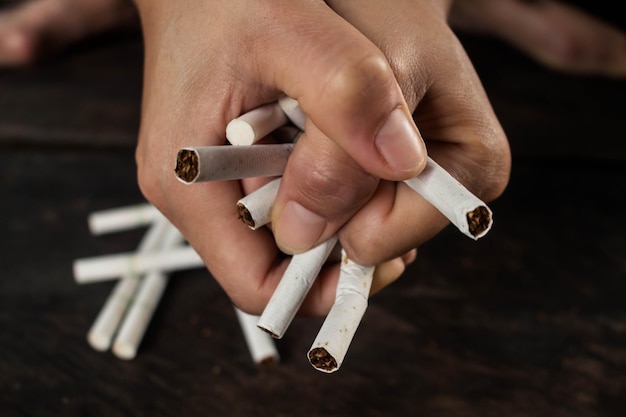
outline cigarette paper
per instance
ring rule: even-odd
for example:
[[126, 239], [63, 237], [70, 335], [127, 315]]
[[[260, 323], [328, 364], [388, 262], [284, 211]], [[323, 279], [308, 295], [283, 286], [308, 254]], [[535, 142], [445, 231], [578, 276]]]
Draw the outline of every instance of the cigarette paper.
[[204, 266], [202, 259], [191, 246], [181, 246], [162, 253], [157, 252], [143, 253], [130, 252], [110, 255], [105, 255], [79, 259], [74, 262], [73, 268], [75, 281], [79, 284], [106, 281], [129, 275], [139, 275], [154, 271], [170, 272], [176, 270], [198, 268]]
[[271, 210], [280, 186], [281, 178], [276, 178], [263, 186], [244, 197], [237, 202], [238, 215], [241, 220], [253, 230], [255, 230], [269, 223], [270, 221]]
[[254, 177], [275, 176], [282, 174], [286, 165], [289, 156], [293, 149], [294, 143], [285, 143], [285, 144], [237, 146], [208, 146], [184, 148], [178, 151], [175, 171], [177, 178], [182, 182], [188, 184], [205, 181], [212, 181], [231, 180]]
[[[464, 234], [476, 240], [484, 236], [491, 228], [493, 222], [492, 213], [488, 206], [433, 160], [428, 158], [427, 166], [424, 171], [414, 178], [404, 181], [408, 186], [418, 193], [441, 212], [444, 216]], [[304, 130], [306, 118], [306, 114], [302, 111], [297, 101], [288, 97], [279, 98], [278, 104], [292, 122], [301, 129]]]
[[301, 130], [304, 131], [307, 117], [300, 107], [298, 102], [294, 99], [286, 96], [278, 99], [278, 105], [290, 121]]
[[270, 365], [280, 362], [280, 357], [276, 347], [274, 339], [267, 333], [257, 327], [259, 316], [246, 313], [235, 307], [234, 308], [248, 348], [254, 362], [259, 365]]
[[[95, 350], [102, 351], [109, 349], [114, 334], [134, 295], [140, 280], [139, 276], [130, 274], [123, 276], [115, 286], [93, 324], [88, 332], [87, 337], [88, 342]], [[138, 250], [139, 253], [147, 253], [156, 250], [167, 229], [171, 227], [168, 221], [163, 218], [153, 223], [148, 229], [139, 245]]]
[[88, 218], [88, 226], [91, 233], [97, 235], [126, 230], [147, 225], [159, 218], [164, 217], [156, 208], [150, 204], [140, 204], [131, 206], [99, 211], [90, 214]]
[[226, 128], [226, 139], [233, 145], [241, 146], [242, 145], [251, 145], [281, 126], [287, 124], [287, 118], [277, 103], [270, 103], [254, 109], [229, 122]]
[[485, 235], [490, 229], [492, 225], [492, 213], [486, 204], [473, 194], [450, 174], [433, 160], [429, 157], [426, 167], [418, 176], [404, 181], [407, 185], [423, 197], [446, 217], [464, 234], [476, 240]]
[[275, 338], [282, 338], [286, 330], [292, 321], [305, 298], [313, 283], [337, 242], [337, 237], [333, 236], [332, 238], [305, 252], [293, 256], [278, 285], [258, 321], [257, 326], [271, 335]]
[[373, 277], [374, 267], [364, 267], [350, 260], [342, 249], [342, 259], [335, 301], [308, 353], [308, 358], [311, 365], [322, 372], [331, 373], [337, 371], [341, 365], [367, 307], [369, 294]]
[[[133, 359], [136, 355], [137, 351], [145, 332], [167, 284], [167, 275], [160, 271], [153, 271], [146, 275], [141, 282], [136, 295], [129, 310], [122, 323], [113, 345], [112, 351], [118, 358], [128, 360]], [[181, 234], [174, 226], [170, 226], [161, 242], [159, 251], [165, 253], [171, 248], [179, 244], [184, 240]]]

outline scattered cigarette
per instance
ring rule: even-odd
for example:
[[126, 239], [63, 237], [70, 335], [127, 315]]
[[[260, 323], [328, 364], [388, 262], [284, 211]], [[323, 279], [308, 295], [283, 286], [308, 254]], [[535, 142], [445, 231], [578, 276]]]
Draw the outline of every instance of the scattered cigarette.
[[278, 99], [278, 105], [290, 121], [301, 130], [304, 131], [307, 117], [300, 107], [298, 102], [294, 99], [286, 96]]
[[241, 146], [242, 145], [251, 145], [264, 137], [281, 126], [287, 123], [287, 118], [277, 103], [270, 103], [254, 109], [240, 116], [228, 123], [226, 130], [226, 139], [233, 145]]
[[[135, 297], [115, 339], [112, 350], [115, 355], [121, 359], [129, 360], [134, 358], [145, 332], [167, 284], [168, 278], [162, 271], [154, 271], [146, 275], [141, 282]], [[183, 242], [183, 237], [177, 229], [168, 223], [168, 229], [165, 235], [161, 241], [159, 251], [166, 253], [173, 247]]]
[[241, 220], [253, 230], [255, 230], [269, 223], [271, 215], [271, 210], [280, 186], [281, 178], [276, 178], [263, 186], [242, 198], [237, 203], [238, 215]]
[[177, 178], [182, 182], [188, 184], [205, 181], [213, 181], [230, 180], [254, 177], [275, 176], [282, 174], [289, 156], [293, 149], [294, 143], [286, 143], [282, 144], [264, 145], [260, 144], [245, 146], [207, 146], [184, 148], [178, 151], [175, 171]]
[[430, 158], [428, 158], [426, 168], [417, 176], [404, 182], [434, 206], [458, 228], [464, 234], [476, 240], [484, 235], [490, 230], [493, 220], [491, 211], [486, 204], [473, 194], [443, 168]]
[[154, 271], [170, 272], [176, 270], [198, 268], [204, 266], [202, 259], [191, 246], [181, 246], [164, 252], [138, 253], [132, 252], [83, 258], [75, 261], [73, 267], [75, 281], [79, 284], [106, 281], [129, 275], [139, 275]]
[[[88, 332], [87, 337], [88, 343], [96, 350], [101, 351], [105, 351], [110, 348], [111, 342], [121, 320], [133, 298], [140, 281], [140, 276], [129, 274], [122, 277], [115, 286], [93, 324]], [[154, 222], [148, 229], [139, 245], [138, 250], [139, 253], [146, 253], [156, 250], [168, 227], [171, 227], [168, 221], [163, 218]]]
[[159, 218], [163, 218], [162, 214], [151, 204], [141, 204], [137, 205], [99, 211], [90, 214], [88, 218], [88, 226], [91, 233], [95, 235], [99, 235], [108, 233], [121, 231], [139, 227], [145, 226]]
[[308, 353], [308, 358], [311, 365], [322, 372], [331, 373], [337, 371], [341, 365], [358, 327], [367, 308], [369, 293], [373, 277], [374, 267], [364, 267], [350, 260], [342, 249], [342, 259], [336, 293], [335, 301]]
[[257, 326], [271, 335], [275, 338], [282, 338], [287, 328], [292, 321], [305, 298], [313, 283], [337, 242], [337, 237], [333, 236], [332, 238], [305, 252], [293, 256], [278, 285], [258, 321]]
[[248, 348], [254, 362], [259, 365], [270, 365], [280, 362], [280, 357], [276, 347], [274, 339], [267, 333], [257, 327], [259, 316], [246, 313], [235, 307], [234, 308]]

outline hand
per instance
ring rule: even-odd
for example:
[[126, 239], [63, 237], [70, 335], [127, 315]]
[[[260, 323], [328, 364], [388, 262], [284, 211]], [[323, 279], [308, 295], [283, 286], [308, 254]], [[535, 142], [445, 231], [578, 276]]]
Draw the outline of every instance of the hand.
[[[269, 231], [249, 231], [236, 220], [235, 202], [253, 187], [251, 182], [208, 183], [195, 188], [181, 187], [171, 172], [173, 157], [181, 146], [223, 144], [226, 122], [244, 112], [286, 94], [297, 99], [310, 117], [306, 134], [300, 139], [286, 170], [272, 220], [277, 241], [286, 253], [302, 251], [338, 232], [351, 257], [362, 264], [382, 264], [375, 289], [397, 278], [419, 244], [439, 231], [447, 223], [437, 211], [397, 181], [419, 174], [426, 160], [421, 136], [408, 116], [415, 108], [417, 122], [433, 141], [429, 142], [430, 153], [486, 201], [502, 192], [508, 179], [509, 157], [507, 142], [467, 57], [445, 22], [445, 10], [424, 2], [404, 3], [390, 11], [372, 1], [355, 6], [330, 4], [347, 20], [342, 19], [322, 2], [290, 2], [268, 5], [231, 3], [223, 8], [218, 0], [212, 3], [190, 1], [183, 5], [163, 2], [139, 3], [146, 42], [146, 71], [141, 135], [137, 153], [140, 185], [146, 196], [177, 225], [203, 258], [212, 273], [237, 305], [252, 313], [261, 311], [287, 264]], [[305, 313], [324, 314], [332, 304], [337, 274], [336, 267], [328, 267], [322, 272], [303, 307]], [[385, 56], [367, 37], [384, 46]], [[406, 28], [406, 36], [397, 37], [398, 28]], [[300, 232], [300, 238], [288, 235], [293, 228]], [[289, 220], [289, 213], [305, 217]], [[378, 18], [387, 23], [380, 27]], [[209, 25], [204, 16], [212, 17]]]
[[[310, 210], [317, 209], [302, 197], [308, 192], [324, 196], [333, 195], [339, 187], [345, 191], [328, 212], [321, 212], [327, 225], [318, 234], [307, 231], [320, 225], [303, 223], [300, 228], [310, 240], [294, 250], [302, 250], [334, 232], [376, 192], [379, 179], [398, 180], [417, 175], [425, 164], [426, 154], [423, 141], [411, 118], [411, 114], [385, 56], [371, 41], [321, 1], [287, 0], [269, 3], [238, 0], [190, 1], [138, 0], [137, 4], [142, 22], [145, 44], [145, 70], [141, 130], [136, 154], [139, 183], [144, 195], [176, 225], [202, 257], [209, 269], [237, 306], [248, 312], [260, 313], [276, 286], [289, 260], [278, 249], [270, 230], [251, 231], [237, 219], [236, 201], [259, 181], [219, 182], [185, 186], [176, 180], [173, 170], [175, 156], [180, 147], [223, 144], [226, 124], [238, 115], [286, 94], [297, 99], [311, 119], [306, 133], [296, 147], [294, 162], [300, 161], [308, 152], [329, 149], [333, 154], [314, 153], [317, 168], [298, 179], [299, 170], [283, 177], [292, 184], [303, 181], [302, 192], [293, 200]], [[337, 265], [330, 265], [322, 271], [300, 312], [323, 315], [333, 303], [337, 276]], [[379, 270], [397, 277], [414, 253], [386, 262]]]
[[[500, 195], [507, 183], [510, 169], [510, 155], [506, 137], [493, 111], [481, 84], [466, 54], [447, 24], [445, 2], [395, 0], [393, 6], [373, 0], [355, 2], [329, 0], [327, 4], [380, 47], [390, 63], [409, 107], [426, 142], [429, 154], [483, 200], [490, 201]], [[296, 201], [325, 220], [323, 231], [314, 243], [322, 241], [339, 229], [340, 242], [353, 260], [365, 265], [375, 265], [411, 251], [440, 231], [448, 223], [433, 207], [400, 182], [380, 181], [367, 203], [354, 214], [354, 202], [360, 203], [349, 193], [354, 177], [341, 181], [346, 165], [342, 144], [330, 139], [321, 140], [319, 135], [314, 139], [304, 138], [290, 159], [281, 186], [273, 219], [274, 234], [281, 247], [304, 249], [302, 233], [296, 246], [291, 231], [300, 231], [302, 222], [292, 220], [285, 214], [288, 201]], [[373, 287], [380, 288], [398, 277], [387, 275], [378, 277]], [[329, 176], [326, 182], [330, 183], [333, 177], [338, 178], [337, 187], [327, 186], [317, 178], [318, 171]], [[337, 226], [346, 219], [342, 214], [348, 212], [350, 219], [340, 230]], [[323, 168], [317, 168], [318, 155], [324, 155]], [[358, 166], [368, 171], [367, 163]]]

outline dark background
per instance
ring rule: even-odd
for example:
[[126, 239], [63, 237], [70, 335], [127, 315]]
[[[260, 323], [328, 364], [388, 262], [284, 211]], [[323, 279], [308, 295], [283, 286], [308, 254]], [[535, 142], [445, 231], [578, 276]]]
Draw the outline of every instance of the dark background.
[[[134, 250], [144, 230], [94, 237], [86, 229], [89, 212], [145, 202], [136, 184], [133, 150], [138, 126], [141, 85], [142, 45], [137, 33], [92, 40], [41, 64], [18, 70], [0, 70], [0, 416], [395, 416], [625, 416], [626, 408], [626, 222], [623, 197], [626, 192], [625, 100], [626, 82], [562, 74], [547, 70], [498, 40], [466, 35], [461, 36], [509, 137], [514, 157], [512, 179], [506, 193], [491, 206], [495, 214], [494, 229], [477, 243], [449, 228], [421, 248], [419, 257], [400, 280], [373, 298], [341, 369], [333, 375], [322, 374], [309, 366], [306, 355], [323, 319], [298, 318], [277, 345], [283, 361], [275, 367], [259, 367], [252, 362], [229, 299], [204, 269], [174, 273], [135, 360], [127, 361], [91, 349], [84, 338], [114, 283], [75, 284], [70, 266], [76, 258]], [[624, 28], [614, 2], [576, 2]]]

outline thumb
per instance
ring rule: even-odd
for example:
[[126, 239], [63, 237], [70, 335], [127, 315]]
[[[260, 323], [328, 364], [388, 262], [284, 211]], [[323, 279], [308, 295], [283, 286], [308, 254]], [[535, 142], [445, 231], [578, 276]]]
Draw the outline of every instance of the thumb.
[[268, 41], [269, 46], [259, 57], [260, 75], [267, 84], [275, 86], [289, 96], [297, 100], [302, 109], [321, 132], [346, 152], [360, 166], [371, 175], [388, 180], [403, 180], [417, 175], [423, 168], [426, 162], [425, 146], [389, 64], [383, 53], [366, 37], [322, 2], [292, 2], [282, 5], [286, 8], [299, 8], [297, 12], [292, 10], [290, 23], [286, 27], [290, 32], [288, 37], [283, 33], [278, 33]]
[[271, 221], [276, 243], [285, 253], [300, 253], [330, 238], [369, 200], [376, 190], [379, 180], [366, 172], [335, 143], [320, 132], [312, 123], [308, 121], [306, 132], [301, 136], [288, 160], [274, 204]]
[[[290, 97], [296, 99], [307, 116], [306, 133], [298, 142], [289, 160], [272, 213], [272, 225], [277, 244], [286, 253], [296, 253], [304, 251], [329, 238], [374, 194], [379, 178], [390, 180], [402, 180], [418, 175], [426, 164], [426, 149], [389, 64], [382, 52], [362, 34], [323, 3], [309, 2], [292, 2], [307, 10], [291, 11], [293, 17], [288, 26], [291, 37], [282, 33], [269, 43], [270, 47], [259, 58], [259, 74], [266, 85], [273, 85]], [[288, 3], [284, 7], [295, 7]]]

